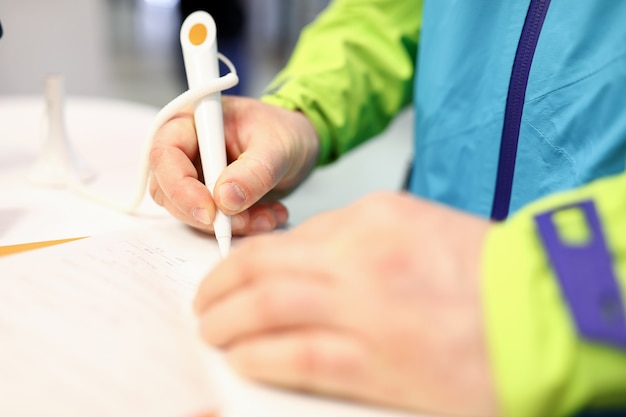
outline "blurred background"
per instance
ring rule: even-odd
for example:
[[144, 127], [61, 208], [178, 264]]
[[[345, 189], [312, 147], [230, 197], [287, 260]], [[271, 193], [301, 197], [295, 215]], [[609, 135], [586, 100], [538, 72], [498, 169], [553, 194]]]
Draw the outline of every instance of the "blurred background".
[[49, 73], [59, 73], [65, 78], [67, 94], [92, 95], [125, 99], [161, 107], [186, 88], [178, 38], [181, 21], [192, 11], [202, 9], [210, 12], [215, 19], [218, 29], [218, 48], [235, 63], [241, 76], [241, 82], [232, 93], [258, 96], [275, 73], [284, 63], [296, 40], [300, 29], [314, 18], [327, 4], [329, 0], [0, 0], [0, 17], [5, 33], [0, 45], [0, 94], [38, 94], [42, 92], [44, 77]]

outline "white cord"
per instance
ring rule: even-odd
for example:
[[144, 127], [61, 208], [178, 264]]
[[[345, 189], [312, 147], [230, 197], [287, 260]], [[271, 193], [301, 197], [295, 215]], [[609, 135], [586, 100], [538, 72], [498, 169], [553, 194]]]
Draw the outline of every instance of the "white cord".
[[139, 206], [144, 198], [149, 177], [149, 159], [150, 153], [155, 136], [160, 128], [182, 110], [187, 107], [196, 105], [201, 100], [207, 96], [234, 87], [239, 81], [236, 69], [231, 61], [219, 52], [217, 57], [228, 66], [230, 71], [229, 73], [200, 88], [186, 91], [175, 98], [166, 105], [157, 113], [142, 152], [138, 186], [134, 197], [128, 205], [120, 202], [111, 201], [93, 193], [89, 188], [78, 182], [72, 182], [68, 183], [68, 187], [79, 194], [100, 204], [116, 210], [128, 213], [133, 213]]

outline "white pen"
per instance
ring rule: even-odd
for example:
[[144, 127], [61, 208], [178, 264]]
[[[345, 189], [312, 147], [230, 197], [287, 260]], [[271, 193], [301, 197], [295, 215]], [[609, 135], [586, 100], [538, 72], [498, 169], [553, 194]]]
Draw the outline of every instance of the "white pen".
[[[200, 88], [216, 80], [220, 75], [217, 49], [216, 26], [211, 15], [203, 11], [195, 11], [185, 19], [181, 28], [180, 38], [187, 80], [190, 90]], [[218, 177], [227, 165], [221, 99], [221, 92], [216, 92], [205, 97], [195, 107], [194, 117], [205, 184], [212, 194]], [[226, 215], [218, 209], [213, 225], [216, 238], [221, 253], [223, 257], [229, 253], [231, 242], [232, 233], [230, 217]]]

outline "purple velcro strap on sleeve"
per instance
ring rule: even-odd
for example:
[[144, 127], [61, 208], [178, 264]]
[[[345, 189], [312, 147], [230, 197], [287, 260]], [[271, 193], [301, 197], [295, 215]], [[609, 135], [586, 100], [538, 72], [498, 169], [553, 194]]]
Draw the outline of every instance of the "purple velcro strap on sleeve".
[[[612, 258], [608, 250], [594, 203], [590, 201], [583, 201], [537, 215], [535, 219], [539, 234], [554, 272], [558, 279], [562, 293], [570, 309], [579, 334], [589, 341], [611, 345], [626, 349], [626, 316], [619, 285], [613, 269]], [[589, 233], [587, 241], [580, 244], [562, 242], [552, 216], [559, 211], [578, 207], [584, 215]]]

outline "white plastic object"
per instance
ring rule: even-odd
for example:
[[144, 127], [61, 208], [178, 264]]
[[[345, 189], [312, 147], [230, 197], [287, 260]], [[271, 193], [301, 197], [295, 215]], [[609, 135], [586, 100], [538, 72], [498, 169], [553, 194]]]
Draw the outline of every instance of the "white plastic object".
[[42, 146], [39, 157], [28, 176], [29, 180], [39, 185], [60, 187], [69, 185], [71, 183], [85, 183], [95, 177], [95, 172], [83, 161], [77, 155], [68, 136], [65, 121], [64, 81], [60, 75], [54, 74], [46, 77], [45, 82], [45, 92], [46, 110], [44, 116], [42, 134]]
[[[219, 64], [217, 50], [216, 25], [210, 14], [203, 11], [197, 11], [190, 14], [183, 23], [180, 33], [180, 37], [187, 79], [190, 90], [198, 89], [209, 84], [219, 78]], [[221, 98], [220, 90], [204, 97], [195, 107], [194, 117], [202, 167], [206, 186], [212, 194], [218, 178], [227, 165]], [[218, 210], [213, 226], [222, 255], [227, 255], [232, 235], [230, 217]]]

